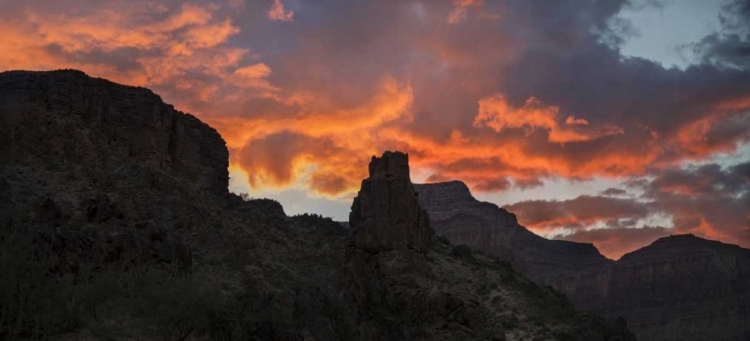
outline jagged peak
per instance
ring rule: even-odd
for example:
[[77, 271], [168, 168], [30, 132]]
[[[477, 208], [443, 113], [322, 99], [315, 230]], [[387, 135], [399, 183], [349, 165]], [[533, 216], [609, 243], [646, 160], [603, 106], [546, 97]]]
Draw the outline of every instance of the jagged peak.
[[408, 159], [408, 154], [397, 151], [393, 152], [389, 151], [385, 151], [380, 157], [372, 156], [369, 166], [369, 177], [403, 177], [410, 178]]

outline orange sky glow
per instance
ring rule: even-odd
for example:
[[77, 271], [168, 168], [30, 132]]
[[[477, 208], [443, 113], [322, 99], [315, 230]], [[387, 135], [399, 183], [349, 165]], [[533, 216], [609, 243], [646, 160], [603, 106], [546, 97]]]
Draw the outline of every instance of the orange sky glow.
[[[539, 199], [501, 202], [530, 229], [546, 236], [594, 243], [607, 256], [615, 258], [671, 233], [690, 233], [750, 248], [750, 172], [747, 159], [750, 139], [750, 68], [697, 59], [688, 69], [668, 68], [648, 59], [623, 55], [618, 44], [602, 38], [619, 33], [610, 24], [624, 5], [619, 2], [539, 9], [520, 1], [494, 2], [477, 0], [437, 1], [388, 1], [335, 6], [290, 0], [161, 2], [157, 1], [72, 1], [23, 3], [0, 0], [0, 71], [16, 69], [41, 70], [72, 68], [125, 84], [148, 87], [181, 110], [195, 115], [219, 131], [230, 149], [230, 172], [242, 178], [243, 187], [259, 191], [299, 188], [309, 196], [340, 205], [349, 202], [367, 173], [368, 158], [389, 149], [409, 152], [412, 171], [422, 181], [463, 180], [473, 192], [499, 198], [510, 191], [541, 190]], [[572, 186], [587, 186], [604, 180], [617, 183], [611, 195], [593, 191], [581, 196], [554, 199], [543, 194], [548, 181], [562, 181]]]

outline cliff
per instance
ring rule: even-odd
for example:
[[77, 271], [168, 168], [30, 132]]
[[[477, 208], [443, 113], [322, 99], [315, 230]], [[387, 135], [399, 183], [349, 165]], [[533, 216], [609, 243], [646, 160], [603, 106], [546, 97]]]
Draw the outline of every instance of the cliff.
[[624, 316], [640, 340], [744, 340], [750, 338], [750, 327], [746, 323], [750, 318], [750, 251], [737, 246], [703, 239], [692, 235], [677, 235], [659, 239], [650, 245], [627, 254], [610, 266], [566, 274], [546, 282], [568, 294], [578, 307], [597, 312], [605, 316]]
[[91, 78], [79, 71], [64, 70], [52, 72], [34, 72], [18, 71], [4, 72], [0, 78], [0, 109], [4, 113], [0, 118], [0, 161], [4, 166], [43, 165], [49, 167], [76, 167], [83, 174], [97, 179], [104, 178], [119, 180], [114, 174], [99, 174], [104, 170], [99, 165], [120, 169], [128, 182], [144, 180], [126, 173], [144, 169], [154, 172], [167, 173], [198, 189], [226, 193], [228, 182], [228, 152], [224, 142], [217, 132], [193, 116], [176, 110], [148, 89], [118, 85], [103, 79]]
[[135, 263], [153, 260], [170, 263], [177, 262], [188, 268], [192, 262], [192, 253], [188, 244], [191, 237], [180, 232], [206, 223], [204, 201], [228, 195], [228, 151], [222, 138], [215, 130], [192, 116], [176, 110], [148, 89], [119, 85], [103, 79], [92, 78], [79, 71], [62, 70], [50, 72], [13, 71], [0, 73], [0, 196], [3, 201], [0, 210], [0, 226], [19, 224], [50, 225], [55, 233], [44, 233], [45, 246], [43, 252], [53, 255], [58, 273], [77, 269], [86, 261], [98, 268], [125, 258]]
[[688, 235], [663, 238], [646, 247], [625, 255], [616, 262], [606, 259], [590, 244], [548, 240], [533, 234], [517, 223], [514, 215], [490, 203], [479, 202], [471, 196], [467, 187], [461, 182], [454, 181], [446, 183], [414, 185], [420, 195], [420, 202], [430, 215], [431, 223], [437, 233], [456, 243], [463, 243], [508, 260], [517, 268], [539, 284], [550, 285], [566, 294], [577, 308], [592, 311], [609, 318], [623, 316], [640, 340], [745, 340], [750, 336], [750, 327], [745, 322], [750, 316], [750, 250]]
[[611, 262], [601, 255], [593, 245], [566, 241], [547, 240], [536, 235], [519, 225], [515, 215], [493, 204], [476, 200], [471, 194], [467, 186], [459, 181], [431, 184], [416, 184], [415, 188], [419, 193], [420, 202], [430, 215], [431, 223], [437, 234], [444, 236], [456, 244], [465, 244], [471, 247], [507, 260], [533, 280], [543, 282], [544, 278], [553, 277], [557, 274], [605, 264]]

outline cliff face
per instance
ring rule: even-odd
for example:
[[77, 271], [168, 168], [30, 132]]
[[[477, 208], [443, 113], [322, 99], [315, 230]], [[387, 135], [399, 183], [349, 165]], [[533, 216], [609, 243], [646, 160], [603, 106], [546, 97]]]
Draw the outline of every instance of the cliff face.
[[432, 184], [419, 184], [414, 186], [420, 195], [420, 202], [430, 215], [432, 225], [437, 234], [444, 236], [456, 244], [464, 244], [509, 261], [533, 280], [538, 281], [557, 274], [609, 263], [610, 261], [601, 255], [592, 244], [547, 240], [536, 235], [519, 225], [515, 215], [493, 204], [476, 200], [471, 194], [467, 186], [459, 181]]
[[81, 168], [81, 175], [92, 175], [103, 170], [101, 164], [127, 172], [137, 168], [163, 173], [180, 178], [197, 189], [226, 193], [228, 182], [228, 152], [224, 142], [216, 131], [192, 116], [175, 110], [173, 106], [163, 103], [160, 97], [146, 89], [119, 85], [102, 79], [91, 78], [79, 71], [63, 70], [52, 72], [11, 71], [0, 74], [0, 149], [0, 162], [7, 166], [18, 166], [44, 164], [53, 167], [70, 167]]
[[546, 282], [567, 293], [579, 307], [595, 311], [605, 316], [624, 316], [633, 330], [638, 334], [639, 340], [744, 340], [750, 338], [750, 327], [746, 323], [750, 318], [750, 262], [750, 251], [736, 246], [703, 239], [690, 235], [678, 235], [659, 239], [650, 245], [626, 255], [610, 266], [566, 274]]
[[609, 318], [623, 316], [640, 340], [744, 340], [750, 338], [750, 327], [746, 322], [750, 317], [750, 250], [699, 238], [691, 235], [662, 238], [649, 246], [625, 255], [616, 262], [605, 259], [592, 245], [560, 241], [551, 241], [532, 234], [516, 222], [514, 215], [489, 203], [480, 203], [472, 197], [465, 185], [459, 182], [414, 185], [420, 195], [420, 201], [431, 217], [431, 223], [438, 235], [443, 235], [455, 243], [464, 243], [508, 260], [537, 283], [552, 286], [566, 294], [578, 309], [593, 311]]
[[[51, 226], [66, 232], [47, 234], [45, 248], [57, 261], [58, 272], [78, 269], [81, 262], [93, 262], [97, 268], [130, 255], [142, 261], [144, 257], [164, 262], [178, 261], [188, 267], [191, 262], [191, 252], [179, 230], [205, 224], [204, 192], [210, 197], [228, 195], [228, 152], [224, 142], [216, 131], [192, 116], [178, 111], [147, 89], [125, 86], [90, 77], [79, 71], [62, 70], [50, 72], [13, 71], [0, 73], [0, 199], [0, 226], [21, 221]], [[74, 226], [75, 232], [67, 231]]]

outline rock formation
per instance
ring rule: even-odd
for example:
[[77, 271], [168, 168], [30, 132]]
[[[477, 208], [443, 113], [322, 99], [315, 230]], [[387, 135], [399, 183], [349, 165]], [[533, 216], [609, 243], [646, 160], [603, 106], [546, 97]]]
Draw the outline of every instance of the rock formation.
[[545, 277], [553, 277], [557, 274], [605, 264], [611, 262], [601, 255], [593, 245], [566, 241], [547, 240], [536, 235], [519, 225], [515, 215], [491, 203], [481, 202], [474, 198], [465, 184], [459, 181], [431, 184], [414, 184], [415, 188], [419, 194], [420, 203], [429, 213], [432, 226], [436, 234], [447, 237], [453, 244], [465, 244], [475, 249], [498, 256], [510, 262], [530, 278], [541, 283]]
[[412, 251], [423, 256], [428, 250], [430, 243], [430, 234], [429, 219], [426, 212], [420, 207], [418, 198], [410, 180], [408, 161], [408, 155], [398, 152], [385, 152], [381, 158], [373, 157], [369, 165], [369, 178], [363, 180], [361, 188], [353, 202], [349, 220], [350, 226], [353, 230], [351, 239], [353, 247], [372, 253], [378, 253], [382, 251]]
[[[361, 188], [353, 202], [349, 223], [352, 229], [345, 261], [345, 288], [347, 296], [357, 309], [364, 312], [375, 311], [379, 309], [393, 310], [406, 309], [416, 311], [422, 310], [428, 292], [434, 284], [434, 276], [426, 258], [430, 246], [431, 232], [428, 215], [421, 208], [410, 179], [408, 161], [408, 155], [398, 152], [386, 152], [380, 157], [373, 157], [369, 165], [369, 177], [363, 180]], [[364, 316], [361, 331], [373, 337], [378, 328], [367, 326], [369, 316]]]
[[750, 319], [750, 250], [686, 235], [663, 238], [614, 262], [603, 257], [593, 245], [563, 241], [547, 240], [532, 233], [518, 224], [514, 215], [490, 203], [480, 202], [473, 198], [463, 183], [454, 181], [445, 183], [415, 185], [421, 204], [428, 212], [437, 235], [444, 236], [454, 243], [467, 245], [509, 261], [516, 268], [541, 285], [550, 285], [566, 294], [577, 308], [596, 312], [608, 318], [623, 316], [641, 341], [672, 340], [743, 340], [750, 338], [750, 325], [743, 322]]

